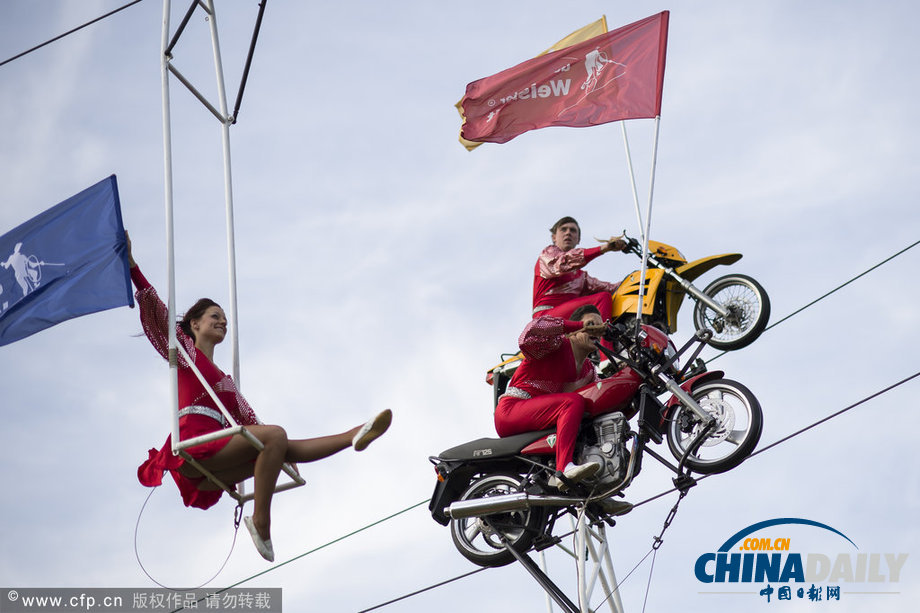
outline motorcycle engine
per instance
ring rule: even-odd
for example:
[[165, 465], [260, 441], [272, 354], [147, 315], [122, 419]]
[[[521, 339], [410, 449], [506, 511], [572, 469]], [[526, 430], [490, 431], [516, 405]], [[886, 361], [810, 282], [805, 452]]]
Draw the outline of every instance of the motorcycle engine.
[[599, 416], [593, 420], [592, 425], [596, 435], [597, 443], [592, 445], [585, 445], [582, 449], [580, 463], [593, 461], [599, 463], [602, 467], [595, 477], [601, 487], [607, 487], [619, 483], [626, 475], [630, 456], [626, 443], [627, 435], [629, 430], [627, 418], [620, 411]]

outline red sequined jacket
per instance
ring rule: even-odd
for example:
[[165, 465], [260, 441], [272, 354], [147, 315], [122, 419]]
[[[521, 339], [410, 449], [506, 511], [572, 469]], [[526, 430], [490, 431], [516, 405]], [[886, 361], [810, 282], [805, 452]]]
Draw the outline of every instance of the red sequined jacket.
[[601, 281], [585, 273], [581, 268], [601, 254], [601, 247], [584, 248], [574, 248], [566, 252], [554, 245], [549, 245], [541, 253], [535, 265], [533, 291], [533, 301], [534, 313], [557, 306], [575, 298], [600, 292], [614, 292], [619, 284]]
[[549, 393], [571, 392], [598, 379], [592, 363], [587, 359], [577, 368], [570, 341], [565, 334], [582, 329], [584, 323], [548, 316], [534, 318], [525, 328], [519, 339], [519, 345], [525, 358], [512, 377], [507, 395], [521, 397], [526, 397], [516, 393], [510, 387], [522, 392], [531, 397]]

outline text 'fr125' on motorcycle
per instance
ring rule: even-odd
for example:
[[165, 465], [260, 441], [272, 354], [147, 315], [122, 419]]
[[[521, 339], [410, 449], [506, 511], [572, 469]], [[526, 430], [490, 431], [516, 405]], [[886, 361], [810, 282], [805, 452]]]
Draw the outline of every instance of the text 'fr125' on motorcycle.
[[[677, 332], [677, 314], [685, 296], [689, 296], [694, 302], [693, 321], [696, 330], [708, 329], [713, 333], [706, 343], [719, 350], [734, 350], [742, 348], [754, 342], [766, 328], [770, 313], [769, 297], [764, 289], [755, 279], [743, 274], [731, 274], [717, 278], [702, 290], [692, 285], [693, 281], [716, 266], [733, 264], [743, 256], [738, 253], [715, 255], [689, 261], [675, 247], [656, 241], [649, 241], [647, 266], [642, 306], [643, 322], [655, 326], [669, 334]], [[625, 278], [613, 294], [612, 321], [622, 321], [636, 316], [639, 301], [640, 271], [634, 271]], [[626, 243], [625, 251], [643, 257], [642, 245], [639, 241], [624, 234], [622, 238]]]
[[[709, 474], [728, 471], [749, 456], [760, 439], [763, 413], [755, 396], [744, 385], [725, 378], [722, 371], [707, 371], [698, 357], [711, 332], [703, 329], [678, 352], [665, 333], [649, 325], [637, 326], [634, 318], [630, 324], [608, 322], [605, 337], [615, 349], [598, 346], [618, 369], [576, 391], [588, 399], [593, 417], [582, 422], [575, 449], [576, 463], [595, 461], [603, 467], [597, 474], [563, 490], [549, 486], [551, 476], [566, 481], [555, 465], [555, 430], [547, 430], [500, 438], [482, 438], [452, 448], [431, 459], [437, 473], [437, 483], [428, 509], [437, 522], [449, 526], [453, 542], [462, 555], [479, 566], [492, 567], [507, 565], [532, 548], [540, 550], [559, 543], [552, 530], [558, 518], [582, 510], [590, 521], [614, 525], [614, 517], [629, 511], [632, 506], [619, 498], [639, 472], [646, 453], [675, 472], [675, 484], [684, 491], [694, 483], [691, 473]], [[660, 444], [666, 439], [676, 465], [650, 448], [651, 443]], [[693, 349], [686, 369], [680, 370], [677, 360]], [[508, 363], [503, 368], [515, 368], [517, 363]], [[509, 373], [501, 373], [506, 384]]]

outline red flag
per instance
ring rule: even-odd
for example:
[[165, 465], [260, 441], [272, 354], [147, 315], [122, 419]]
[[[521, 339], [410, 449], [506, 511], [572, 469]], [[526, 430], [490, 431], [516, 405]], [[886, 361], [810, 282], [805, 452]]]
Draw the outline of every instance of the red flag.
[[550, 126], [586, 127], [624, 119], [653, 118], [660, 114], [669, 11], [664, 12], [555, 52], [529, 60], [495, 75], [470, 83], [461, 104], [466, 120], [460, 133], [468, 141], [504, 143], [527, 131]]

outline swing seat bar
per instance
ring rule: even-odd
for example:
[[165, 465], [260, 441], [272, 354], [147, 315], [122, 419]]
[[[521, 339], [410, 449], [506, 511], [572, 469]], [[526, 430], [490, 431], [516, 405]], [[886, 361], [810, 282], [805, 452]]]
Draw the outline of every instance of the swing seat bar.
[[[225, 483], [214, 475], [188, 454], [185, 450], [191, 447], [235, 435], [241, 435], [255, 448], [261, 452], [264, 448], [264, 444], [251, 432], [242, 425], [235, 425], [181, 441], [178, 435], [173, 437], [172, 450], [174, 454], [180, 455], [214, 485], [219, 487], [240, 503], [253, 499], [254, 493], [246, 494]], [[235, 421], [211, 387], [205, 380], [202, 374], [183, 346], [177, 343], [177, 349], [215, 403], [226, 422], [231, 424]], [[290, 463], [283, 463], [282, 469], [292, 480], [288, 482], [276, 484], [275, 493], [284, 491], [305, 485], [305, 481]], [[178, 411], [174, 411], [173, 415], [174, 423], [174, 431], [178, 433]], [[178, 361], [170, 360], [171, 367], [178, 368]]]

